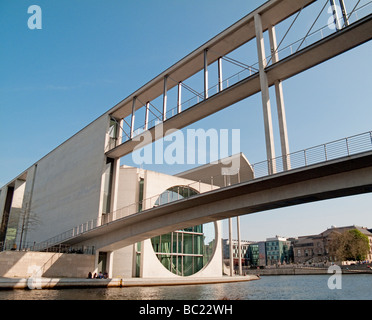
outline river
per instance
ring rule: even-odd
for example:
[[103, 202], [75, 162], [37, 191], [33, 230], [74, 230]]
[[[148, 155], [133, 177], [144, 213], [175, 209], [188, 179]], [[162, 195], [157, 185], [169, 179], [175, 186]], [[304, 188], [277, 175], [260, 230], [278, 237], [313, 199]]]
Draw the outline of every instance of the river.
[[259, 280], [246, 282], [200, 285], [145, 287], [101, 288], [71, 289], [43, 290], [0, 290], [0, 300], [219, 300], [223, 299], [236, 300], [372, 300], [372, 275], [366, 274], [349, 274], [341, 276], [341, 289], [331, 289], [327, 286], [330, 275], [298, 275], [264, 276]]

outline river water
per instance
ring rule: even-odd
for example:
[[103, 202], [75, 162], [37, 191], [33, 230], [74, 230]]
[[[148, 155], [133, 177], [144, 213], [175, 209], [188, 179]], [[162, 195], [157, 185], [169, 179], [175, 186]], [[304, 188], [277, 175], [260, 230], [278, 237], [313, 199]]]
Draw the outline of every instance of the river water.
[[372, 274], [348, 274], [341, 277], [341, 289], [331, 289], [327, 286], [331, 275], [304, 275], [263, 276], [260, 280], [245, 282], [199, 285], [167, 286], [151, 287], [103, 288], [69, 289], [45, 290], [0, 290], [0, 300], [219, 300], [223, 299], [236, 300], [372, 300]]

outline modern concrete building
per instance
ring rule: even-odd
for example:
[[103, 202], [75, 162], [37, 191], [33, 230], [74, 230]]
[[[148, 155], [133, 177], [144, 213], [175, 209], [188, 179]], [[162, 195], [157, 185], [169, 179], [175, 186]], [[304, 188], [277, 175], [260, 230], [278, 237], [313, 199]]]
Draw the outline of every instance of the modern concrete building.
[[[225, 165], [224, 159], [211, 164], [201, 166], [174, 176], [124, 165], [118, 168], [117, 180], [114, 184], [116, 191], [111, 189], [114, 166], [108, 160], [102, 171], [102, 189], [100, 193], [89, 185], [76, 187], [70, 191], [67, 177], [63, 179], [62, 169], [50, 165], [49, 173], [51, 178], [56, 177], [61, 178], [55, 186], [46, 179], [34, 179], [37, 168], [44, 165], [48, 157], [36, 164], [14, 182], [14, 187], [9, 187], [1, 196], [6, 194], [5, 205], [7, 215], [3, 215], [2, 224], [3, 229], [2, 238], [8, 249], [12, 247], [20, 249], [32, 247], [33, 243], [50, 238], [80, 224], [84, 221], [97, 225], [104, 225], [113, 220], [133, 214], [137, 212], [219, 188], [230, 182], [225, 179], [210, 179], [211, 175], [217, 175]], [[157, 236], [114, 251], [96, 252], [96, 271], [108, 272], [111, 277], [170, 277], [185, 276], [208, 277], [223, 276], [222, 247], [221, 241], [222, 235], [221, 222], [217, 221], [177, 230], [173, 232]], [[232, 179], [245, 181], [253, 178], [249, 162], [242, 154], [235, 155], [241, 164], [240, 172], [228, 177]], [[65, 174], [76, 184], [78, 179], [69, 174], [67, 169]], [[63, 152], [57, 149], [48, 156], [50, 160], [54, 160], [54, 153]], [[101, 206], [92, 198], [99, 195], [101, 201]], [[34, 210], [28, 210], [32, 200], [36, 199], [32, 204]], [[84, 205], [77, 205], [78, 196]], [[72, 211], [64, 213], [66, 205]], [[93, 214], [100, 211], [98, 218]], [[114, 191], [117, 197], [111, 196]], [[95, 209], [91, 202], [96, 205]], [[78, 175], [77, 169], [74, 173]]]
[[[305, 174], [290, 161], [283, 95], [281, 82], [371, 39], [372, 15], [362, 16], [353, 23], [296, 51], [279, 59], [276, 41], [275, 25], [312, 5], [315, 0], [270, 0], [198, 48], [131, 94], [66, 141], [0, 188], [0, 243], [16, 245], [19, 250], [34, 243], [45, 243], [48, 247], [48, 240], [54, 238], [53, 243], [80, 235], [79, 243], [93, 245], [97, 237], [102, 245], [96, 254], [96, 269], [108, 270], [111, 275], [169, 276], [186, 275], [222, 274], [219, 222], [204, 223], [274, 208], [340, 196], [369, 192], [371, 187], [370, 153], [345, 160], [333, 160], [324, 165], [312, 168]], [[243, 155], [238, 156], [240, 163], [238, 171], [221, 173], [223, 163], [191, 170], [175, 177], [134, 168], [120, 167], [122, 157], [163, 138], [176, 130], [184, 128], [261, 91], [264, 120], [265, 141], [267, 161], [263, 162], [264, 175], [283, 174], [250, 183], [254, 171]], [[227, 55], [250, 42], [257, 47], [258, 67], [243, 64], [244, 77], [240, 71], [228, 83], [222, 72], [222, 61]], [[269, 86], [275, 86], [282, 155], [276, 159], [269, 90]], [[203, 88], [194, 88], [193, 103], [183, 100], [181, 92], [186, 80], [200, 72], [204, 75]], [[199, 202], [156, 208], [145, 217], [145, 209], [211, 189], [211, 193], [199, 196]], [[208, 67], [217, 62], [218, 76], [218, 92], [209, 91]], [[177, 90], [175, 108], [169, 103], [168, 94], [172, 89]], [[271, 49], [265, 51], [264, 34], [267, 30]], [[155, 101], [162, 100], [162, 107], [154, 108]], [[266, 59], [271, 51], [271, 65]], [[114, 220], [120, 220], [116, 225], [108, 224]], [[126, 221], [117, 218], [131, 216]], [[166, 228], [169, 233], [160, 235]], [[87, 230], [92, 231], [88, 240]], [[260, 166], [255, 169], [256, 178]], [[350, 151], [346, 143], [347, 155]], [[143, 240], [146, 236], [153, 240]], [[286, 172], [289, 168], [296, 171]]]
[[[222, 276], [221, 222], [211, 222], [161, 235], [146, 240], [109, 253], [109, 259], [101, 259], [112, 264], [99, 267], [99, 269], [106, 269], [115, 277], [157, 277], [198, 276]], [[124, 216], [131, 212], [132, 208], [136, 208], [140, 211], [147, 208], [193, 196], [202, 191], [213, 189], [218, 187], [196, 181], [169, 175], [127, 166], [121, 166], [119, 175], [117, 207], [121, 208], [118, 212], [122, 211]], [[104, 257], [108, 253], [100, 253]]]

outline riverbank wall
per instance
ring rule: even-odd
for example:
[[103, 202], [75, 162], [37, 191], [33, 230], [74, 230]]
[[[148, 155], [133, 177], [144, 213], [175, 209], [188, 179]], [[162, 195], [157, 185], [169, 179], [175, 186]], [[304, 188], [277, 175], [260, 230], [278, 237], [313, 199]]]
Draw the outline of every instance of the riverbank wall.
[[27, 278], [31, 277], [60, 278], [83, 278], [87, 277], [88, 273], [94, 270], [95, 260], [95, 255], [81, 254], [44, 252], [20, 251], [4, 251], [0, 253], [0, 277], [13, 278]]
[[243, 282], [257, 280], [261, 278], [256, 275], [247, 275], [245, 276], [236, 276], [230, 277], [226, 276], [216, 277], [191, 277], [169, 278], [124, 278], [102, 279], [63, 278], [39, 278], [35, 277], [23, 278], [0, 278], [0, 289], [52, 289], [75, 288], [98, 288], [121, 287], [138, 287], [161, 286], [190, 285], [213, 284], [220, 283]]
[[[243, 272], [248, 275], [272, 276], [283, 275], [312, 275], [329, 274], [334, 272], [332, 271], [328, 272], [328, 268], [324, 267], [281, 267], [277, 268], [253, 269], [248, 269]], [[342, 274], [372, 274], [372, 270], [365, 265], [359, 266], [342, 266], [341, 268]]]

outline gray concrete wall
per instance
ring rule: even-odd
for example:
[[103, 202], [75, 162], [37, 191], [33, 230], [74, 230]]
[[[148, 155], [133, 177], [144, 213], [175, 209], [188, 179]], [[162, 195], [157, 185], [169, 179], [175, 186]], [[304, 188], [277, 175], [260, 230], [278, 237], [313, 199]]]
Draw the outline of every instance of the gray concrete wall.
[[86, 278], [89, 272], [93, 272], [95, 255], [71, 254], [37, 252], [6, 251], [0, 252], [0, 277], [23, 277], [27, 278], [32, 276], [45, 277], [74, 277]]
[[132, 261], [135, 259], [134, 252], [134, 245], [131, 245], [118, 250], [117, 250], [113, 252], [112, 270], [110, 276], [115, 278], [117, 277], [121, 278], [125, 277], [126, 278], [130, 278], [135, 275], [135, 261]]
[[43, 241], [89, 220], [97, 218], [100, 212], [101, 184], [105, 160], [104, 152], [108, 120], [108, 116], [102, 116], [37, 162], [37, 166], [30, 207], [31, 214], [36, 216], [39, 222], [33, 229], [27, 232], [27, 242]]

